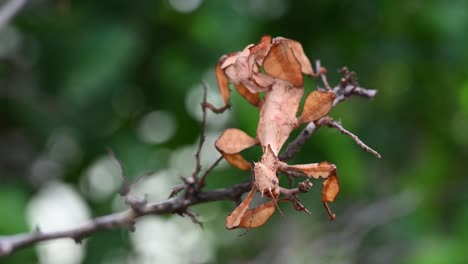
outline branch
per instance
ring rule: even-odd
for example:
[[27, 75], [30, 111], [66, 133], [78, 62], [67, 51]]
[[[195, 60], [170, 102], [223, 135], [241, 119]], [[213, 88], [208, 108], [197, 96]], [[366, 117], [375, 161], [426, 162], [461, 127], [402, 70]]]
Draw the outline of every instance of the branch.
[[361, 148], [370, 153], [371, 153], [378, 158], [381, 158], [381, 155], [376, 151], [368, 146], [361, 140], [355, 135], [349, 131], [344, 128], [340, 123], [341, 122], [336, 121], [331, 118], [329, 118], [329, 120], [327, 124], [330, 128], [331, 127], [338, 129], [341, 133], [346, 135], [352, 138]]
[[251, 181], [235, 185], [229, 188], [218, 189], [199, 193], [189, 198], [182, 196], [160, 203], [150, 203], [142, 204], [137, 210], [133, 207], [127, 210], [96, 218], [90, 222], [81, 226], [67, 230], [48, 232], [43, 232], [39, 230], [31, 233], [20, 234], [11, 236], [0, 236], [0, 256], [6, 256], [18, 249], [32, 245], [38, 242], [62, 238], [69, 238], [79, 243], [85, 238], [95, 233], [116, 228], [128, 228], [131, 230], [137, 219], [146, 215], [158, 215], [174, 213], [183, 211], [188, 207], [198, 204], [224, 200], [236, 201], [244, 193], [250, 190], [251, 186]]
[[200, 138], [197, 150], [195, 155], [196, 163], [195, 169], [192, 175], [192, 178], [196, 181], [198, 181], [198, 174], [200, 173], [201, 169], [201, 153], [202, 147], [205, 141], [206, 120], [206, 114], [207, 116], [205, 104], [207, 103], [207, 92], [208, 88], [206, 82], [202, 81], [203, 89], [204, 93], [203, 94], [203, 101], [201, 105], [203, 115], [202, 113], [201, 131]]
[[[377, 92], [377, 90], [360, 87], [357, 83], [355, 73], [349, 71], [345, 66], [341, 71], [344, 75], [337, 86], [335, 86], [332, 90], [335, 94], [335, 98], [332, 109], [341, 102], [352, 96], [358, 96], [373, 100]], [[281, 161], [288, 161], [296, 154], [307, 141], [310, 136], [320, 127], [325, 125], [329, 125], [329, 117], [325, 116], [313, 122], [310, 122], [292, 142], [290, 142], [285, 150], [279, 157]], [[319, 71], [322, 82], [327, 89], [330, 89], [326, 75], [322, 73], [324, 68], [320, 66], [320, 61], [316, 61], [317, 73]], [[380, 154], [374, 151], [366, 145], [353, 134], [346, 130], [349, 133], [345, 133], [353, 138], [361, 147], [365, 146], [370, 150], [367, 150], [380, 158]]]

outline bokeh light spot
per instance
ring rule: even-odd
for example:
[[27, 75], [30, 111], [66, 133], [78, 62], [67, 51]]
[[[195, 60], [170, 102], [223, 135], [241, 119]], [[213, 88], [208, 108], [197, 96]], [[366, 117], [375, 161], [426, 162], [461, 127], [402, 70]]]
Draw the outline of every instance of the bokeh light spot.
[[[41, 231], [57, 231], [75, 227], [89, 221], [90, 217], [90, 213], [86, 204], [78, 193], [70, 186], [60, 182], [52, 182], [46, 186], [34, 197], [30, 201], [27, 208], [27, 215], [30, 228], [33, 229], [40, 228]], [[70, 263], [68, 264], [81, 263], [85, 252], [85, 246], [76, 244], [75, 242], [69, 239], [63, 239], [41, 244], [38, 247], [38, 256], [41, 263], [54, 264]]]
[[173, 9], [174, 9], [178, 12], [184, 13], [188, 13], [192, 12], [198, 8], [202, 3], [202, 0], [169, 0], [169, 3]]
[[116, 192], [122, 181], [121, 172], [118, 165], [116, 161], [109, 157], [101, 157], [90, 166], [86, 172], [85, 176], [81, 178], [84, 182], [80, 185], [83, 187], [83, 192], [87, 194], [91, 198], [95, 200], [100, 200], [105, 199], [109, 197]]
[[175, 119], [171, 113], [164, 111], [155, 111], [147, 114], [141, 121], [138, 128], [138, 134], [141, 140], [149, 144], [160, 144], [165, 142], [171, 138], [175, 133], [177, 125]]

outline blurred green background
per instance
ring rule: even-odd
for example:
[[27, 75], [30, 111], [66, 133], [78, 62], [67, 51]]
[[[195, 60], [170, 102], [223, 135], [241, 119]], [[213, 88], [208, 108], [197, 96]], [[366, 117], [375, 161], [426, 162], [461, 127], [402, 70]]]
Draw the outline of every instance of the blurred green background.
[[[468, 155], [468, 1], [323, 1], [254, 0], [226, 1], [181, 0], [157, 1], [29, 1], [14, 18], [0, 29], [0, 236], [39, 228], [46, 231], [75, 226], [91, 218], [123, 209], [124, 205], [117, 193], [121, 181], [117, 164], [106, 154], [109, 147], [121, 161], [128, 178], [142, 177], [132, 189], [138, 195], [148, 194], [151, 201], [164, 201], [180, 175], [190, 175], [194, 165], [193, 156], [200, 133], [201, 79], [210, 83], [209, 101], [221, 107], [221, 100], [216, 87], [213, 69], [219, 57], [258, 41], [263, 34], [287, 37], [300, 41], [311, 60], [319, 59], [328, 70], [330, 84], [338, 83], [340, 67], [347, 66], [357, 72], [361, 86], [378, 89], [379, 93], [372, 102], [357, 97], [341, 104], [330, 114], [384, 156], [380, 160], [361, 150], [352, 140], [329, 128], [320, 128], [291, 163], [329, 161], [337, 164], [342, 188], [337, 200], [331, 205], [338, 219], [330, 223], [321, 203], [319, 182], [308, 194], [300, 196], [313, 215], [296, 212], [288, 204], [281, 205], [285, 215], [275, 214], [265, 226], [241, 236], [242, 231], [226, 231], [223, 218], [236, 206], [231, 202], [218, 202], [193, 207], [204, 223], [203, 230], [186, 218], [176, 216], [146, 217], [137, 224], [135, 233], [120, 230], [98, 233], [79, 246], [68, 240], [61, 240], [22, 250], [0, 261], [4, 263], [417, 263], [466, 263], [468, 239], [468, 180], [465, 169]], [[231, 112], [221, 115], [209, 114], [207, 143], [202, 154], [205, 167], [218, 157], [212, 143], [226, 127], [238, 127], [254, 136], [258, 112], [235, 93]], [[209, 176], [207, 188], [227, 187], [249, 178], [248, 174], [232, 168], [224, 162]], [[258, 150], [247, 153], [253, 160], [258, 159]], [[306, 90], [314, 89], [316, 83], [308, 80]]]

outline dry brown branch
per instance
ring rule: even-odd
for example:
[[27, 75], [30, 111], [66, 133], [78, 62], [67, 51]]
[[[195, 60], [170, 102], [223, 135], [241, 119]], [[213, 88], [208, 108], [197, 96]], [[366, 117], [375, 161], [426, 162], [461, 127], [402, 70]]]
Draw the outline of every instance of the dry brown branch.
[[[334, 107], [339, 103], [354, 95], [369, 99], [373, 99], [377, 92], [376, 90], [359, 87], [355, 79], [355, 72], [350, 72], [347, 68], [343, 68], [341, 72], [344, 74], [339, 84], [332, 89], [336, 96], [332, 106]], [[313, 122], [308, 123], [298, 136], [291, 142], [288, 145], [284, 152], [278, 157], [283, 161], [288, 161], [296, 154], [314, 132], [321, 126], [328, 125], [329, 117], [327, 116]], [[320, 74], [322, 82], [326, 88], [330, 87], [325, 74]], [[369, 149], [371, 149], [355, 136], [355, 138], [351, 136], [352, 134], [348, 131], [349, 134], [345, 133], [353, 138], [361, 147], [365, 146]], [[318, 59], [316, 62], [316, 71], [320, 73], [322, 68]], [[369, 151], [380, 158], [380, 154]], [[355, 139], [359, 140], [359, 142]], [[367, 152], [366, 148], [364, 148]]]
[[205, 141], [206, 119], [206, 114], [207, 116], [205, 104], [207, 103], [207, 91], [208, 87], [206, 82], [202, 81], [203, 89], [203, 101], [201, 105], [203, 116], [202, 114], [201, 129], [200, 138], [197, 150], [195, 155], [196, 165], [195, 169], [192, 175], [193, 179], [198, 182], [198, 174], [200, 173], [201, 169], [201, 152], [203, 145]]
[[328, 126], [331, 127], [338, 129], [341, 133], [346, 135], [352, 138], [360, 147], [366, 151], [371, 153], [378, 158], [381, 158], [381, 155], [376, 151], [368, 146], [361, 140], [355, 135], [349, 131], [344, 128], [340, 123], [341, 122], [336, 121], [331, 118], [330, 117], [327, 123]]
[[219, 189], [205, 192], [201, 192], [189, 198], [182, 196], [160, 203], [144, 203], [124, 211], [111, 214], [96, 218], [88, 223], [78, 227], [66, 230], [50, 232], [42, 232], [38, 230], [34, 232], [9, 236], [0, 236], [0, 256], [6, 256], [18, 249], [26, 247], [35, 244], [39, 242], [61, 238], [69, 238], [79, 242], [85, 238], [97, 232], [118, 228], [129, 228], [131, 231], [135, 222], [141, 217], [147, 215], [154, 215], [169, 214], [183, 212], [186, 208], [197, 204], [223, 200], [230, 200], [235, 201], [252, 187], [250, 181], [235, 185], [229, 188]]

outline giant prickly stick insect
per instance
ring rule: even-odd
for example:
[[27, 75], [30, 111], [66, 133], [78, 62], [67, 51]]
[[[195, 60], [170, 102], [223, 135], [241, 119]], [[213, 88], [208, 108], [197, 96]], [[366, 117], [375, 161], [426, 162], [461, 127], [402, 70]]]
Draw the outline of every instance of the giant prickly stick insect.
[[[255, 228], [264, 224], [275, 211], [280, 193], [279, 179], [276, 172], [290, 170], [299, 171], [310, 177], [317, 179], [321, 177], [325, 179], [322, 188], [322, 201], [332, 220], [334, 216], [329, 209], [327, 202], [333, 202], [339, 191], [339, 186], [335, 165], [327, 162], [293, 165], [289, 165], [279, 160], [278, 155], [283, 145], [289, 137], [291, 132], [302, 124], [315, 121], [328, 114], [332, 107], [336, 95], [331, 91], [324, 91], [314, 90], [307, 96], [301, 115], [297, 115], [300, 103], [304, 93], [304, 74], [312, 77], [316, 77], [309, 60], [305, 54], [301, 44], [296, 41], [280, 37], [272, 38], [265, 35], [258, 44], [248, 46], [241, 51], [221, 57], [216, 67], [216, 76], [221, 95], [228, 106], [230, 96], [229, 83], [231, 82], [245, 99], [253, 105], [259, 108], [260, 115], [255, 139], [251, 137], [241, 130], [233, 128], [227, 129], [218, 139], [215, 144], [217, 149], [229, 163], [243, 170], [252, 169], [252, 164], [248, 162], [241, 156], [240, 152], [252, 146], [261, 144], [263, 152], [261, 159], [253, 164], [253, 188], [239, 205], [226, 219], [226, 225], [227, 229], [242, 228]], [[249, 209], [256, 191], [272, 200], [255, 208]], [[259, 93], [264, 93], [264, 98], [260, 97]]]

